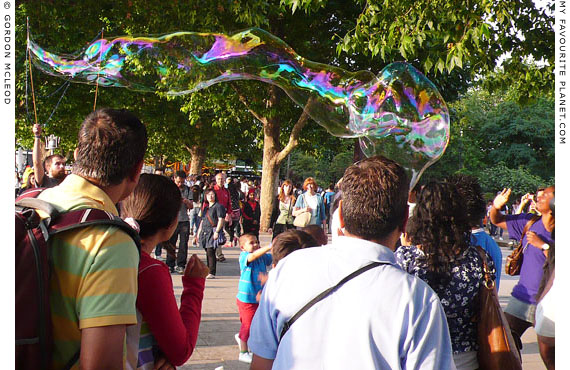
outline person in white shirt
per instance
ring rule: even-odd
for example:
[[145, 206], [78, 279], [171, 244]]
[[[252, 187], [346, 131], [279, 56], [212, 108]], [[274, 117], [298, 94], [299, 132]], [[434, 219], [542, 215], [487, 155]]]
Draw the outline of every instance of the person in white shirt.
[[[252, 323], [248, 345], [253, 354], [251, 369], [431, 369], [455, 369], [446, 317], [437, 295], [425, 282], [401, 270], [396, 264], [393, 252], [397, 241], [405, 227], [408, 215], [408, 179], [402, 167], [393, 161], [377, 156], [362, 161], [347, 168], [340, 186], [342, 198], [339, 204], [338, 226], [334, 225], [333, 243], [325, 247], [302, 249], [285, 257], [270, 273], [262, 293], [258, 309]], [[370, 269], [346, 282], [306, 311], [284, 332], [285, 324], [310, 301], [325, 290], [334, 286], [346, 276], [370, 264]]]

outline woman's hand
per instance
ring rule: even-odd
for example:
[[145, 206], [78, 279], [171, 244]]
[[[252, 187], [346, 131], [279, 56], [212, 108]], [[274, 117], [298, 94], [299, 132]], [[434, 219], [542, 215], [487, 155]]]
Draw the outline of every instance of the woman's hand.
[[537, 248], [542, 249], [542, 245], [545, 244], [545, 240], [544, 242], [536, 233], [532, 231], [528, 231], [526, 234], [527, 242]]
[[306, 208], [305, 206], [305, 211], [303, 212], [310, 212], [313, 210], [311, 208], [307, 206]]
[[161, 356], [154, 360], [155, 361], [153, 369], [156, 370], [176, 370], [176, 367], [169, 363], [165, 356]]
[[502, 209], [504, 205], [508, 202], [509, 197], [511, 193], [511, 189], [510, 188], [508, 189], [504, 188], [495, 198], [493, 201], [493, 207], [498, 210]]
[[189, 260], [186, 267], [184, 272], [184, 276], [189, 277], [205, 278], [210, 272], [208, 267], [200, 260], [196, 254], [193, 254]]

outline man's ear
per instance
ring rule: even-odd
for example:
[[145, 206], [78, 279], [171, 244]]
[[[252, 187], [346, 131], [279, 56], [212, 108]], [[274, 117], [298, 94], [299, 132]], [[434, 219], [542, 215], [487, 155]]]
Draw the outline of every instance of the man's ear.
[[128, 177], [129, 179], [130, 180], [137, 183], [141, 173], [143, 165], [144, 165], [144, 159], [142, 160], [134, 166], [132, 170]]
[[77, 161], [78, 155], [78, 147], [76, 147], [74, 151], [74, 160]]
[[343, 202], [342, 198], [339, 202], [338, 208], [339, 224], [340, 228], [343, 229], [345, 228], [345, 225], [344, 220], [342, 214], [342, 210]]

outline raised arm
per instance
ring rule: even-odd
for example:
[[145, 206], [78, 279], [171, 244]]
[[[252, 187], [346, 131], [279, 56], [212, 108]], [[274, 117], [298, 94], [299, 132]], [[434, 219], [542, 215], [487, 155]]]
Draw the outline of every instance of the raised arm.
[[43, 181], [45, 174], [45, 170], [43, 166], [43, 157], [44, 147], [41, 135], [41, 126], [38, 124], [34, 124], [33, 128], [34, 138], [34, 143], [32, 155], [34, 170], [36, 181], [39, 186], [42, 186]]
[[270, 251], [271, 250], [271, 246], [269, 245], [270, 246], [263, 247], [251, 253], [247, 256], [247, 261], [250, 262], [251, 262], [259, 258]]
[[500, 212], [500, 210], [507, 202], [511, 193], [511, 188], [507, 189], [503, 189], [496, 197], [493, 201], [493, 204], [490, 211], [490, 218], [492, 223], [497, 226], [505, 230], [507, 229], [506, 219], [505, 215]]

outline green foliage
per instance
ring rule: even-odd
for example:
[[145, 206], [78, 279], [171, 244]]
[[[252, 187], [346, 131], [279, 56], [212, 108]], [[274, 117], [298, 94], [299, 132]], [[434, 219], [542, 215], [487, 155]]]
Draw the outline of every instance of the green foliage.
[[494, 192], [508, 186], [515, 186], [517, 191], [535, 191], [537, 184], [552, 183], [555, 169], [554, 164], [554, 108], [552, 100], [542, 98], [533, 103], [522, 106], [515, 101], [511, 90], [498, 94], [491, 94], [482, 90], [474, 90], [458, 101], [451, 104], [450, 109], [452, 119], [450, 144], [440, 161], [426, 171], [422, 181], [430, 179], [439, 179], [454, 173], [463, 173], [477, 176], [487, 191]]
[[[343, 176], [345, 169], [353, 163], [353, 154], [351, 150], [345, 151], [335, 155], [330, 159], [323, 157], [318, 157], [298, 151], [291, 154], [290, 167], [290, 175], [287, 177], [292, 180], [295, 184], [302, 184], [307, 177], [313, 177], [319, 186], [325, 189], [331, 182], [333, 185]], [[283, 179], [287, 178], [286, 168], [287, 166], [285, 163], [281, 168], [280, 178]]]
[[[395, 1], [373, 0], [354, 0], [345, 2], [348, 8], [354, 3], [362, 9], [355, 19], [353, 27], [348, 32], [336, 34], [337, 52], [349, 55], [361, 53], [372, 59], [378, 57], [386, 63], [403, 59], [418, 66], [430, 77], [430, 73], [442, 75], [448, 74], [457, 69], [468, 71], [471, 76], [480, 76], [494, 72], [497, 62], [505, 55], [509, 55], [503, 66], [505, 73], [502, 77], [511, 84], [520, 83], [518, 92], [520, 103], [545, 94], [551, 96], [554, 88], [554, 0], [547, 1], [547, 10], [539, 9], [532, 0], [475, 0], [466, 2], [462, 0], [405, 0]], [[282, 0], [293, 12], [298, 8], [317, 14], [333, 0]], [[502, 88], [498, 82], [487, 87]], [[539, 65], [532, 62], [545, 61]]]
[[[93, 40], [102, 29], [104, 38], [127, 34], [136, 35], [161, 34], [184, 30], [211, 32], [225, 32], [253, 26], [268, 26], [269, 20], [268, 15], [273, 14], [276, 9], [265, 2], [252, 0], [239, 2], [215, 1], [166, 2], [131, 0], [85, 0], [80, 7], [72, 6], [72, 2], [63, 0], [54, 3], [22, 1], [16, 10], [17, 80], [16, 138], [19, 145], [30, 148], [32, 144], [31, 126], [35, 122], [30, 84], [29, 67], [26, 63], [26, 18], [29, 17], [30, 28], [34, 41], [48, 50], [61, 54], [75, 54]], [[163, 93], [154, 94], [134, 92], [121, 88], [98, 88], [97, 107], [126, 108], [136, 113], [147, 126], [149, 133], [149, 148], [146, 156], [162, 156], [172, 161], [189, 159], [188, 147], [197, 143], [208, 146], [210, 155], [222, 158], [232, 155], [259, 161], [261, 156], [259, 136], [259, 127], [237, 99], [233, 90], [227, 87], [211, 87], [206, 92], [169, 100]], [[86, 115], [93, 110], [96, 87], [80, 84], [71, 84], [62, 98], [63, 89], [58, 90], [66, 81], [45, 74], [32, 67], [33, 82], [36, 99], [38, 122], [45, 123], [53, 112], [53, 116], [44, 129], [46, 135], [53, 134], [61, 137], [61, 150], [66, 153], [74, 148], [78, 128]], [[54, 113], [54, 108], [61, 97], [60, 105]]]
[[540, 186], [551, 185], [547, 181], [531, 173], [528, 169], [521, 167], [515, 169], [507, 167], [504, 163], [499, 163], [499, 164], [484, 170], [479, 175], [479, 179], [483, 192], [494, 194], [504, 188], [511, 188], [513, 195], [511, 199], [517, 198], [527, 193], [534, 193]]

